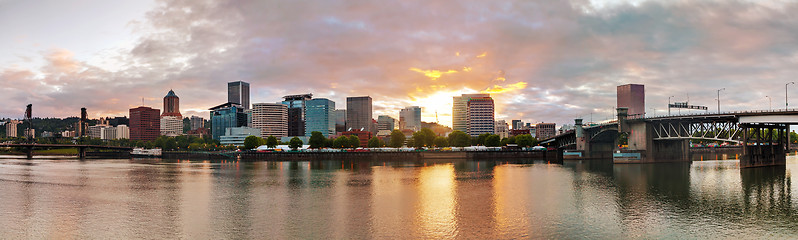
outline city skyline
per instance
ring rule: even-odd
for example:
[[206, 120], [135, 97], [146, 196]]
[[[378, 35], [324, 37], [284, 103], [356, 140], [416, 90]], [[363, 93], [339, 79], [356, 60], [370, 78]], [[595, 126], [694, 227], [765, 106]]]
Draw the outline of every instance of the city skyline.
[[[713, 107], [719, 92], [724, 110], [769, 109], [769, 95], [774, 108], [784, 108], [784, 93], [798, 97], [798, 86], [784, 84], [794, 81], [798, 36], [792, 34], [798, 23], [790, 15], [798, 2], [711, 1], [689, 4], [660, 1], [618, 1], [508, 2], [499, 5], [486, 2], [452, 2], [448, 4], [417, 2], [362, 3], [358, 7], [340, 2], [284, 3], [284, 9], [268, 7], [269, 3], [257, 1], [219, 2], [90, 1], [41, 3], [4, 1], [0, 3], [0, 28], [4, 33], [0, 41], [6, 47], [0, 50], [0, 88], [3, 92], [0, 118], [20, 118], [27, 103], [35, 104], [37, 117], [74, 117], [82, 106], [90, 109], [91, 118], [126, 115], [127, 110], [142, 105], [158, 108], [165, 89], [179, 90], [184, 115], [208, 117], [208, 108], [224, 102], [227, 92], [221, 91], [227, 82], [240, 80], [252, 84], [251, 102], [274, 102], [284, 95], [309, 92], [342, 104], [347, 96], [371, 96], [374, 100], [374, 116], [393, 115], [406, 106], [423, 107], [422, 121], [434, 122], [436, 112], [442, 125], [451, 125], [451, 97], [466, 93], [490, 92], [496, 103], [496, 119], [522, 119], [526, 122], [572, 123], [574, 118], [590, 116], [597, 120], [613, 116], [615, 86], [630, 83], [647, 85], [646, 112], [666, 114], [668, 100]], [[52, 28], [65, 24], [75, 28]]]

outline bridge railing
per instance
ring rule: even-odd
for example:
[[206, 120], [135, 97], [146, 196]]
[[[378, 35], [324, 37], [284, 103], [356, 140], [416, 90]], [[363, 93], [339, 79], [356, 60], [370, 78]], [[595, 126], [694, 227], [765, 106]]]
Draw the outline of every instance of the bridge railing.
[[[734, 115], [745, 114], [768, 113], [779, 113], [794, 112], [798, 112], [798, 109], [795, 108], [791, 109], [784, 109], [762, 110], [757, 110], [735, 111], [713, 112], [706, 111], [708, 112], [698, 114], [693, 112], [684, 113], [682, 114], [678, 113], [674, 113], [662, 115], [655, 115], [643, 117], [638, 119], [668, 118], [669, 117], [684, 117], [701, 116], [724, 115]], [[628, 118], [631, 119], [636, 119], [634, 118]]]

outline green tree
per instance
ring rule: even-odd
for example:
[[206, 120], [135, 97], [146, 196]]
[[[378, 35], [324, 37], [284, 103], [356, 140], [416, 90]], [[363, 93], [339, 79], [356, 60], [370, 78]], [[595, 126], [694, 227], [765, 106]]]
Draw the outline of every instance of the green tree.
[[501, 145], [515, 144], [516, 142], [516, 140], [514, 136], [510, 136], [509, 138], [503, 138], [501, 141]]
[[301, 147], [302, 147], [303, 143], [303, 141], [297, 137], [293, 137], [289, 142], [289, 147], [294, 150], [296, 150]]
[[326, 138], [325, 141], [325, 147], [329, 148], [333, 148], [335, 147], [334, 140], [336, 139]]
[[247, 150], [256, 148], [260, 146], [260, 138], [256, 136], [251, 135], [247, 137], [246, 137], [244, 141], [244, 149], [248, 149]]
[[493, 134], [491, 134], [485, 138], [485, 146], [490, 147], [497, 147], [501, 146], [500, 136]]
[[334, 148], [345, 148], [349, 147], [349, 138], [345, 136], [340, 136], [334, 140], [333, 143]]
[[353, 148], [361, 147], [360, 140], [357, 135], [350, 135], [349, 138], [349, 145], [352, 149]]
[[487, 133], [482, 133], [484, 134], [480, 134], [477, 138], [477, 142], [476, 145], [488, 146], [486, 144], [486, 139], [492, 135], [493, 134]]
[[431, 129], [427, 128], [423, 128], [419, 131], [422, 133], [422, 138], [424, 142], [425, 145], [430, 146], [434, 145], [434, 140], [436, 137], [436, 135]]
[[313, 131], [310, 136], [309, 141], [310, 148], [314, 148], [316, 149], [323, 148], [325, 145], [326, 139], [321, 132], [317, 131]]
[[449, 134], [448, 139], [449, 145], [455, 147], [465, 147], [469, 145], [470, 137], [470, 136], [465, 133], [461, 131], [456, 130]]
[[412, 136], [413, 142], [414, 143], [413, 146], [418, 148], [427, 146], [426, 141], [426, 136], [423, 136], [426, 134], [421, 131], [416, 131], [418, 132], [414, 132]]
[[390, 145], [390, 146], [395, 148], [399, 148], [403, 146], [406, 139], [405, 135], [399, 130], [393, 130], [391, 134]]
[[372, 137], [368, 142], [368, 147], [371, 148], [376, 148], [383, 147], [384, 145], [384, 143], [380, 139], [376, 137]]
[[267, 147], [271, 148], [275, 148], [278, 144], [278, 142], [277, 138], [273, 136], [269, 136], [268, 138], [267, 136], [266, 143]]
[[520, 147], [527, 147], [534, 146], [536, 143], [536, 139], [530, 135], [528, 134], [523, 134], [525, 135], [520, 135], [516, 137], [516, 144]]
[[437, 147], [447, 147], [449, 146], [447, 138], [440, 136], [439, 136], [435, 138], [433, 145]]

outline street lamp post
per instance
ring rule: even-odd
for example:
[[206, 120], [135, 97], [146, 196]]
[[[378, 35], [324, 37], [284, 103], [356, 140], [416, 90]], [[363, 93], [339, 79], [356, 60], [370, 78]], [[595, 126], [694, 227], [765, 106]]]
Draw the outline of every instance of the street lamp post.
[[788, 97], [787, 86], [790, 84], [795, 84], [795, 82], [790, 82], [785, 84], [785, 111], [789, 110], [788, 109]]
[[719, 92], [726, 89], [724, 88], [720, 88], [722, 89], [718, 89], [717, 92], [718, 109], [718, 113], [720, 113], [721, 112], [720, 103], [721, 102], [719, 93], [721, 93]]
[[769, 99], [769, 110], [772, 111], [772, 98], [768, 96], [764, 96]]
[[670, 108], [671, 102], [671, 98], [675, 97], [674, 96], [670, 96], [668, 99], [668, 115], [671, 115], [671, 106]]

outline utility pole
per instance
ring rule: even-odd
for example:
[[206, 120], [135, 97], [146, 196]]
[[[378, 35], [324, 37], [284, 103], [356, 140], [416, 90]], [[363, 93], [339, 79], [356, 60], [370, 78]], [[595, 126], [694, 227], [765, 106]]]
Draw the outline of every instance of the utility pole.
[[769, 99], [769, 110], [772, 111], [772, 98], [768, 96], [764, 96]]
[[717, 92], [718, 109], [718, 113], [720, 113], [721, 112], [720, 103], [721, 102], [719, 93], [721, 93], [719, 92], [726, 89], [724, 88], [720, 89], [718, 89]]
[[671, 98], [675, 97], [674, 96], [670, 96], [669, 98], [668, 96], [668, 115], [671, 115], [671, 106], [670, 108], [671, 102]]
[[785, 111], [789, 110], [788, 109], [788, 97], [787, 86], [790, 84], [795, 84], [795, 82], [790, 82], [785, 84]]

